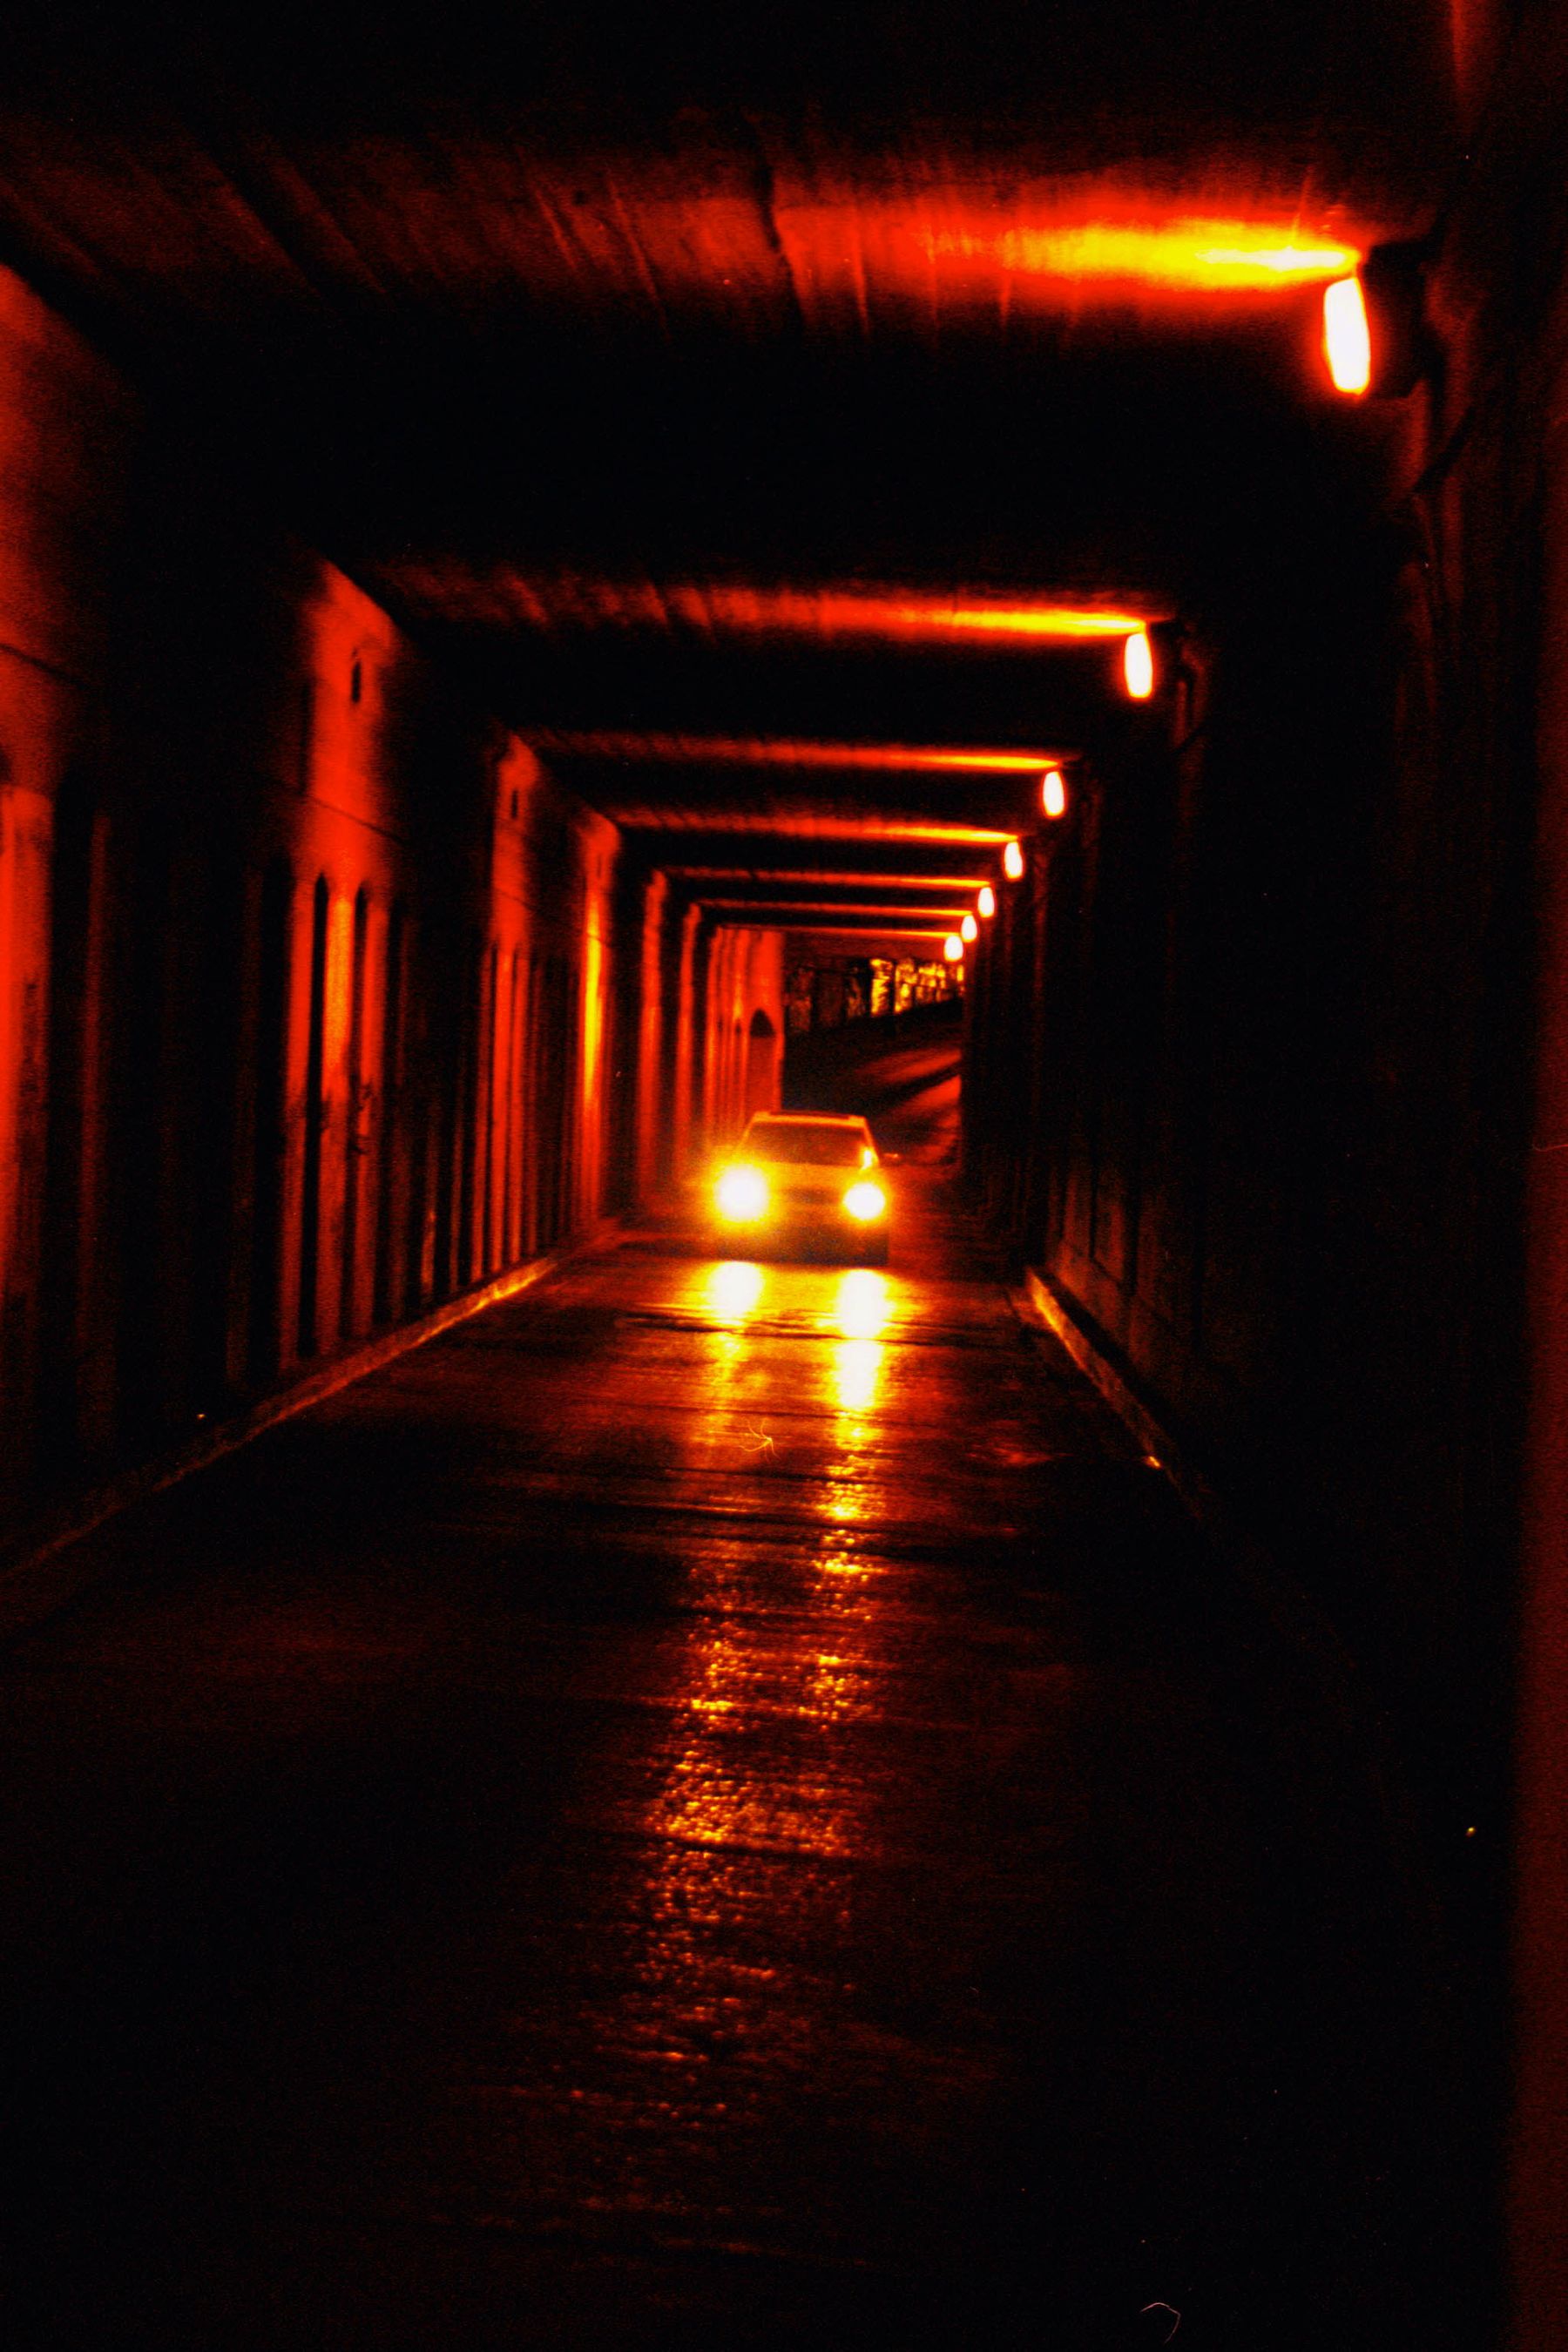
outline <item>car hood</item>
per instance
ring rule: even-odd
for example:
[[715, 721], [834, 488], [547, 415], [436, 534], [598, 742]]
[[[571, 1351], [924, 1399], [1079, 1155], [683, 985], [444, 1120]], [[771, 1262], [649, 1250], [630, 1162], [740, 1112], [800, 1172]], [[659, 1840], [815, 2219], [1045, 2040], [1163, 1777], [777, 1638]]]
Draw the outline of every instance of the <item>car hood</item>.
[[876, 1171], [857, 1169], [788, 1165], [773, 1166], [759, 1162], [772, 1193], [778, 1197], [839, 1202], [853, 1184]]

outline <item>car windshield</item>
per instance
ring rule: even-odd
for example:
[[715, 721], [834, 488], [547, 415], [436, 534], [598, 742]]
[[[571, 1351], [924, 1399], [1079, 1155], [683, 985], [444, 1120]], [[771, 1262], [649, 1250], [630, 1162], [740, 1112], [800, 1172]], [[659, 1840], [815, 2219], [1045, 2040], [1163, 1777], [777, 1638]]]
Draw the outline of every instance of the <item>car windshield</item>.
[[867, 1148], [864, 1134], [856, 1128], [825, 1122], [755, 1122], [745, 1136], [743, 1148], [749, 1155], [773, 1164], [850, 1168], [860, 1166]]

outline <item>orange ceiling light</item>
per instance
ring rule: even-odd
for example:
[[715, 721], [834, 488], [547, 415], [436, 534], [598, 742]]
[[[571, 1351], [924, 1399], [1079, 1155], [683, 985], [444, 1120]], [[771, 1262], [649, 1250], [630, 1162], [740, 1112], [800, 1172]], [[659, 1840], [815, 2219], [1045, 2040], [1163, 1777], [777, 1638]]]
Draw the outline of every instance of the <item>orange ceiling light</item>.
[[978, 936], [978, 926], [975, 916], [971, 913], [964, 913], [960, 927], [961, 937], [965, 943], [973, 943]]
[[1046, 770], [1041, 781], [1041, 801], [1044, 814], [1050, 819], [1059, 819], [1065, 814], [1068, 803], [1066, 782], [1060, 769], [1053, 765]]
[[996, 903], [994, 891], [990, 885], [985, 885], [979, 891], [976, 903], [978, 914], [984, 919], [994, 918]]
[[1021, 845], [1016, 840], [1008, 840], [1004, 847], [1003, 861], [1004, 872], [1008, 879], [1016, 880], [1022, 877], [1025, 868], [1025, 862]]
[[962, 961], [963, 952], [963, 940], [957, 933], [949, 933], [943, 940], [943, 959], [952, 964]]
[[1337, 390], [1352, 396], [1366, 393], [1371, 382], [1371, 337], [1367, 309], [1360, 278], [1351, 275], [1327, 286], [1323, 299], [1324, 345], [1331, 379]]
[[1127, 638], [1123, 657], [1123, 676], [1128, 696], [1136, 700], [1148, 699], [1152, 693], [1154, 679], [1152, 650], [1147, 633], [1141, 629]]

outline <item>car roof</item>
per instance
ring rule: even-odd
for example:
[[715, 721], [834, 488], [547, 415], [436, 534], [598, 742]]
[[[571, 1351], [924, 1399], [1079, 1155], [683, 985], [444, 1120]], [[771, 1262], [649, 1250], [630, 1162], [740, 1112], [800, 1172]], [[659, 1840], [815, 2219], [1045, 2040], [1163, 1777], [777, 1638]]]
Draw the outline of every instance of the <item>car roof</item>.
[[868, 1121], [860, 1115], [755, 1112], [748, 1124], [754, 1126], [826, 1127], [867, 1130]]

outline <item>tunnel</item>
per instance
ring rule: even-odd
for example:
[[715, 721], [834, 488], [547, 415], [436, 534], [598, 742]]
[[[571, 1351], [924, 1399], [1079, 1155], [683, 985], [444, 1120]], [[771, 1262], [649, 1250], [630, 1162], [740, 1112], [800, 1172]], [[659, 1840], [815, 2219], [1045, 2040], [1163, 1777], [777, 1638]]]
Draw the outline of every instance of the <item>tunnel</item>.
[[110, 13], [23, 0], [0, 35], [0, 1815], [5, 2339], [19, 2350], [788, 2352], [804, 2346], [1558, 2352], [1568, 2341], [1568, 18], [1547, 0], [1329, 0], [1177, 11], [1131, 0], [429, 6]]

